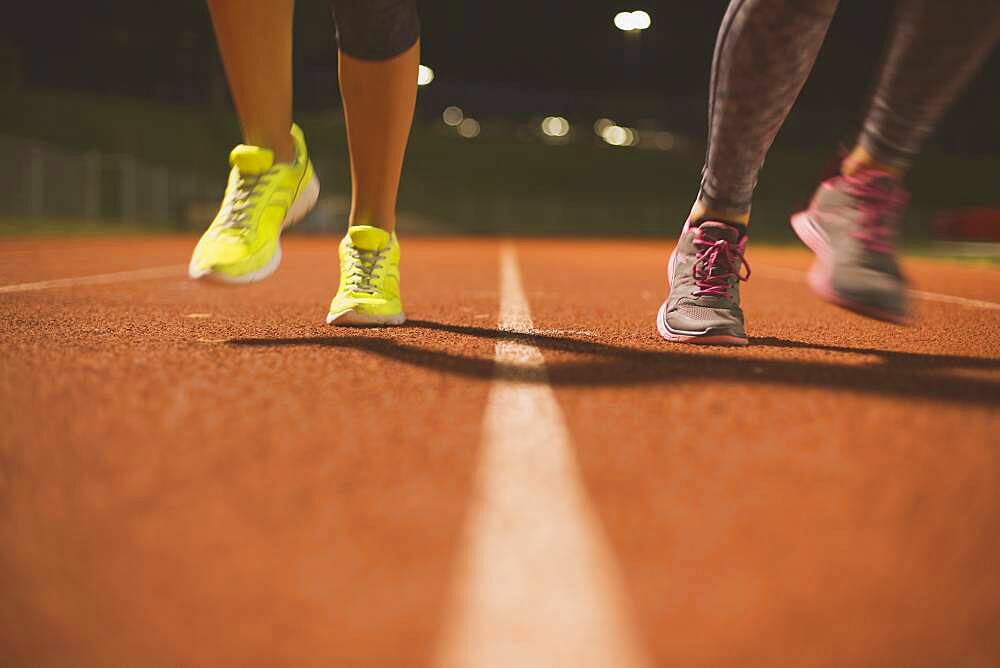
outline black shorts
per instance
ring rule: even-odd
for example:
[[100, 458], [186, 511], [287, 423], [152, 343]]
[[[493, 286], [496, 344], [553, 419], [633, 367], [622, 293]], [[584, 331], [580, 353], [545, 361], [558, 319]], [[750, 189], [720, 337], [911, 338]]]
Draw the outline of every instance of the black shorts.
[[415, 44], [420, 34], [420, 26], [415, 0], [330, 0], [337, 30], [337, 38], [340, 50], [352, 57], [367, 60], [386, 60], [401, 54]]

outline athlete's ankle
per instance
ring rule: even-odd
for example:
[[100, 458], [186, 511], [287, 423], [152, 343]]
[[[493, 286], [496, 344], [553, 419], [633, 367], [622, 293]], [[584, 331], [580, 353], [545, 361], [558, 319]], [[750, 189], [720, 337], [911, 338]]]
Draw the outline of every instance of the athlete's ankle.
[[688, 219], [696, 223], [707, 220], [715, 220], [728, 223], [733, 223], [744, 227], [748, 227], [750, 220], [750, 210], [737, 210], [712, 207], [699, 198], [695, 201]]
[[244, 143], [249, 145], [256, 146], [270, 150], [274, 153], [274, 163], [294, 163], [296, 159], [296, 150], [293, 138], [288, 133], [271, 136], [260, 134], [253, 134], [247, 133], [244, 138]]
[[272, 149], [275, 154], [275, 161], [281, 163], [295, 163], [297, 156], [296, 148], [293, 140], [290, 135], [284, 135], [281, 141]]
[[381, 217], [377, 218], [372, 216], [357, 215], [352, 212], [349, 217], [349, 227], [362, 226], [372, 226], [383, 230], [391, 234], [395, 231], [396, 223], [395, 217]]
[[891, 175], [900, 181], [905, 173], [905, 167], [899, 164], [878, 159], [866, 148], [859, 143], [844, 159], [841, 164], [841, 175], [850, 176], [862, 170], [880, 171]]

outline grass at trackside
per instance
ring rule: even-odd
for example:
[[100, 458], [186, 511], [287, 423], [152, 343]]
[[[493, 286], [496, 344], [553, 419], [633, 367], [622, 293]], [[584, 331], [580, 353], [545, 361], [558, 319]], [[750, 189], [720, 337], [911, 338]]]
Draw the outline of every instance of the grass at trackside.
[[[194, 242], [200, 230], [182, 230], [169, 224], [145, 225], [109, 220], [87, 220], [65, 219], [30, 220], [11, 218], [0, 218], [0, 238], [46, 238], [81, 239], [107, 237], [140, 237], [154, 234], [185, 235]], [[905, 256], [952, 261], [991, 268], [1000, 267], [1000, 256], [985, 253], [981, 255], [970, 253], [957, 254], [940, 248], [930, 243], [906, 244], [902, 250]], [[807, 250], [798, 240], [764, 240], [753, 243], [754, 248], [798, 248], [805, 254]], [[593, 239], [607, 239], [610, 235], [597, 234]]]
[[105, 220], [49, 219], [31, 220], [12, 218], [0, 218], [0, 238], [22, 237], [45, 237], [78, 238], [109, 236], [137, 236], [153, 234], [178, 233], [177, 227], [168, 224], [146, 225]]
[[0, 125], [4, 134], [37, 139], [60, 146], [82, 150], [95, 149], [107, 153], [125, 153], [169, 167], [204, 173], [225, 164], [225, 148], [238, 131], [235, 119], [228, 115], [214, 115], [203, 110], [161, 106], [135, 100], [41, 91], [21, 91], [0, 95]]
[[917, 245], [909, 246], [903, 248], [906, 255], [912, 257], [959, 262], [964, 264], [978, 265], [988, 268], [1000, 268], [1000, 253], [996, 252], [995, 248], [987, 244], [985, 248], [978, 252], [974, 250], [964, 250], [960, 252], [956, 252], [952, 249], [933, 243], [925, 243]]
[[[481, 137], [466, 141], [440, 125], [420, 125], [413, 129], [400, 196], [400, 208], [440, 222], [442, 229], [459, 233], [623, 235], [630, 236], [675, 235], [697, 191], [703, 148], [696, 143], [683, 151], [653, 152], [611, 147], [598, 143], [587, 128], [582, 129], [585, 140], [562, 146], [547, 146], [534, 139], [518, 140], [485, 118]], [[240, 137], [232, 113], [214, 114], [203, 109], [161, 106], [138, 101], [41, 92], [0, 96], [0, 124], [6, 134], [35, 138], [63, 146], [132, 154], [141, 159], [199, 175], [220, 185], [225, 176], [227, 151]], [[925, 155], [908, 180], [915, 195], [906, 222], [908, 242], [919, 246], [926, 240], [930, 221], [939, 213], [963, 206], [997, 203], [1000, 156]], [[829, 147], [803, 149], [779, 138], [762, 173], [754, 209], [753, 238], [766, 242], [792, 242], [787, 216], [805, 204], [830, 159]], [[347, 193], [349, 182], [343, 122], [339, 114], [304, 115], [301, 119], [326, 193]]]

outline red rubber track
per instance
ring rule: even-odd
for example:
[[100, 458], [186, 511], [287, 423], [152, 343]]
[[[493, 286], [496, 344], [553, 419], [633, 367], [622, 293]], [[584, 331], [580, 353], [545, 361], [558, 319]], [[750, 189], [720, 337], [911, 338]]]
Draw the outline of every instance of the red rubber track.
[[[285, 245], [285, 263], [271, 280], [243, 289], [194, 284], [182, 277], [191, 239], [0, 241], [0, 286], [177, 264], [176, 277], [0, 293], [0, 654], [10, 666], [83, 665], [426, 665], [441, 635], [478, 463], [497, 334], [499, 241], [404, 238], [404, 292], [410, 325], [392, 330], [343, 330], [322, 324], [337, 279], [336, 240], [291, 238]], [[541, 350], [582, 471], [583, 485], [625, 580], [627, 599], [644, 648], [657, 665], [989, 665], [1000, 662], [1000, 439], [1000, 310], [918, 300], [914, 327], [869, 321], [821, 302], [793, 272], [809, 267], [806, 251], [751, 249], [749, 259], [758, 273], [743, 287], [751, 345], [742, 351], [662, 342], [654, 329], [669, 248], [660, 242], [519, 241], [515, 244]], [[913, 259], [906, 264], [917, 289], [1000, 302], [1000, 270]]]

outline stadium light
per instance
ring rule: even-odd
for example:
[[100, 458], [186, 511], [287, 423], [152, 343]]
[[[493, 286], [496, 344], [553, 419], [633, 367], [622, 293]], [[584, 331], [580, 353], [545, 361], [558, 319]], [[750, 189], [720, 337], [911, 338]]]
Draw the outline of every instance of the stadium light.
[[558, 116], [551, 116], [543, 119], [541, 123], [542, 132], [547, 136], [561, 138], [566, 136], [570, 130], [570, 125], [566, 118]]
[[449, 106], [442, 112], [442, 119], [445, 124], [449, 126], [456, 127], [460, 125], [464, 118], [464, 113], [462, 109], [456, 106]]
[[651, 17], [647, 12], [640, 10], [620, 12], [616, 14], [613, 20], [615, 27], [626, 32], [641, 31], [649, 28], [651, 24]]
[[431, 83], [434, 79], [435, 75], [433, 69], [422, 64], [418, 66], [418, 73], [417, 82], [418, 86], [425, 86]]
[[611, 125], [604, 128], [600, 133], [603, 140], [607, 143], [613, 146], [628, 147], [634, 146], [638, 141], [638, 133], [633, 129], [616, 125]]
[[593, 128], [597, 135], [602, 136], [603, 131], [607, 128], [611, 126], [615, 125], [614, 121], [606, 118], [600, 118], [594, 123]]
[[481, 128], [480, 123], [473, 118], [466, 118], [458, 125], [457, 130], [460, 136], [467, 139], [471, 139], [476, 137], [480, 134]]
[[624, 146], [627, 140], [627, 135], [624, 128], [616, 125], [606, 127], [602, 130], [601, 135], [602, 139], [607, 143], [614, 146]]

